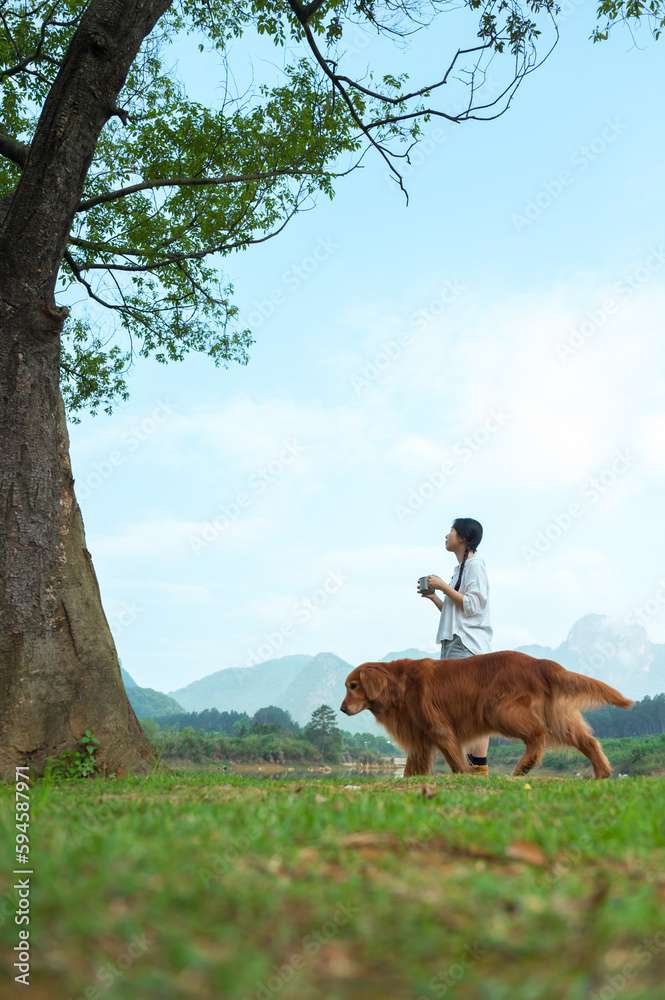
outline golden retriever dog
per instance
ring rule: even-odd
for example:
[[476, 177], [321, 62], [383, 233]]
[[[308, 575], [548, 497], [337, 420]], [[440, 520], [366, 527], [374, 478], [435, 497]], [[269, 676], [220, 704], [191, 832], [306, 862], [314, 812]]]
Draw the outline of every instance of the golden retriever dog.
[[518, 651], [501, 651], [448, 660], [429, 659], [363, 663], [348, 674], [341, 711], [352, 716], [368, 708], [407, 754], [404, 776], [430, 774], [435, 751], [439, 748], [454, 774], [472, 772], [463, 747], [486, 734], [522, 739], [526, 747], [512, 774], [524, 775], [539, 763], [547, 745], [573, 745], [592, 762], [595, 778], [608, 778], [613, 770], [579, 709], [606, 704], [628, 709], [634, 703], [607, 684], [568, 670], [554, 661], [536, 658]]

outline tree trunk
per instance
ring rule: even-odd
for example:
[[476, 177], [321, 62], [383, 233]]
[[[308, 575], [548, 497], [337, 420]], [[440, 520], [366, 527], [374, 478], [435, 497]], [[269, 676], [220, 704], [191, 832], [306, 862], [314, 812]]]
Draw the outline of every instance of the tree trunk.
[[116, 650], [102, 606], [99, 588], [85, 537], [80, 510], [74, 494], [66, 421], [59, 385], [59, 328], [63, 317], [44, 315], [38, 327], [24, 311], [13, 315], [6, 301], [0, 301], [0, 775], [11, 778], [16, 765], [32, 765], [39, 774], [46, 758], [74, 745], [88, 727], [101, 743], [97, 757], [103, 771], [146, 771], [153, 759], [153, 751], [141, 729], [124, 690]]
[[44, 105], [29, 149], [6, 143], [3, 151], [22, 168], [17, 189], [0, 203], [0, 776], [11, 777], [17, 765], [31, 764], [39, 774], [46, 758], [74, 745], [88, 727], [100, 742], [98, 761], [106, 771], [146, 771], [155, 757], [124, 692], [117, 654], [105, 615], [74, 492], [65, 415], [59, 384], [60, 335], [67, 310], [58, 308], [53, 297], [57, 275], [101, 128], [115, 111], [116, 100], [142, 42], [169, 6], [172, 0], [90, 0]]

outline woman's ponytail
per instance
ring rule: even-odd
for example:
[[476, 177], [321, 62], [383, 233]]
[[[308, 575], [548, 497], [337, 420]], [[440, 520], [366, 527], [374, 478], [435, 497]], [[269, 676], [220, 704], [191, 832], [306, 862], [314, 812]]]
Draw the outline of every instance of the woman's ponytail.
[[457, 518], [452, 525], [460, 538], [464, 540], [465, 544], [464, 556], [461, 563], [457, 581], [454, 588], [456, 592], [460, 590], [463, 571], [468, 556], [470, 552], [475, 552], [482, 538], [483, 532], [482, 525], [477, 520], [470, 518]]
[[470, 551], [468, 545], [465, 545], [465, 550], [463, 559], [461, 563], [457, 581], [454, 587], [455, 591], [459, 591], [461, 583], [464, 566]]

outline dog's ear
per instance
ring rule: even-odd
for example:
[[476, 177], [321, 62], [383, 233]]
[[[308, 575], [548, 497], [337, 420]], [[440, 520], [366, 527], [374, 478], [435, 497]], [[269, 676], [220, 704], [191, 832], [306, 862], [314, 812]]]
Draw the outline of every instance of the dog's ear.
[[388, 687], [388, 679], [387, 672], [379, 666], [369, 666], [360, 669], [359, 676], [368, 699], [373, 701], [379, 699]]

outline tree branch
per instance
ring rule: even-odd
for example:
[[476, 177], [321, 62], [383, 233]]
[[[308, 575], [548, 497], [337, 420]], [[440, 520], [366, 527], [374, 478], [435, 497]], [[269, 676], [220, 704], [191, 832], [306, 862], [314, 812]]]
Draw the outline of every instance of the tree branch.
[[290, 5], [303, 27], [310, 19], [324, 4], [326, 0], [313, 0], [308, 4], [303, 5], [295, 0]]
[[93, 290], [91, 285], [82, 275], [79, 267], [69, 251], [65, 251], [63, 257], [73, 274], [76, 280], [84, 286], [90, 298], [91, 298], [103, 306], [110, 309], [121, 309], [118, 305], [108, 302], [97, 295]]
[[[277, 169], [271, 171], [240, 175], [229, 174], [216, 177], [176, 177], [141, 181], [127, 187], [99, 195], [80, 202], [77, 211], [86, 211], [100, 204], [108, 203], [141, 191], [165, 187], [180, 186], [201, 187], [235, 183], [246, 183], [274, 178], [281, 176], [319, 175], [318, 171], [311, 169], [302, 169], [289, 167]], [[339, 172], [328, 172], [326, 176], [335, 177], [346, 176], [354, 167], [348, 170]]]
[[[29, 296], [36, 287], [50, 302], [74, 215], [81, 198], [86, 175], [103, 127], [115, 106], [132, 64], [143, 42], [170, 5], [173, 0], [125, 0], [121, 3], [91, 0], [85, 6], [78, 26], [68, 44], [62, 64], [42, 107], [31, 144], [30, 155], [23, 164], [22, 179], [15, 193], [0, 236], [0, 252], [7, 277], [12, 275], [18, 280], [21, 295]], [[6, 143], [4, 148], [16, 154], [16, 147]], [[27, 244], [31, 251], [27, 258], [24, 249]], [[46, 228], [49, 239], [42, 238]]]
[[[457, 61], [461, 56], [484, 51], [491, 47], [492, 43], [488, 42], [480, 45], [465, 49], [458, 49], [441, 80], [412, 92], [393, 97], [367, 88], [345, 75], [337, 74], [335, 79], [347, 83], [355, 89], [371, 97], [378, 99], [387, 104], [399, 104], [403, 102], [426, 94], [446, 84], [450, 75], [454, 68]], [[454, 121], [458, 120], [458, 116], [447, 115], [449, 119]]]
[[[207, 246], [198, 250], [169, 255], [146, 264], [76, 263], [67, 252], [64, 257], [78, 280], [88, 288], [90, 294], [95, 297], [90, 288], [89, 283], [82, 278], [82, 271], [101, 270], [136, 273], [149, 272], [154, 273], [159, 269], [174, 264], [179, 264], [189, 261], [201, 260], [214, 254], [227, 253], [235, 249], [264, 242], [279, 234], [298, 210], [297, 206], [287, 213], [284, 219], [276, 229], [259, 237], [254, 238], [250, 237], [230, 242]], [[78, 241], [74, 239], [69, 239], [72, 244], [86, 245], [87, 241]], [[87, 245], [92, 248], [92, 244]]]
[[[15, 65], [4, 70], [0, 71], [0, 80], [17, 75], [26, 70], [31, 63], [38, 61], [41, 57], [46, 36], [46, 32], [56, 8], [55, 4], [42, 22], [36, 48], [33, 52], [26, 56], [20, 57], [18, 61]], [[3, 23], [6, 33], [10, 38], [17, 55], [19, 54], [16, 44], [10, 33], [7, 25], [3, 17]]]
[[374, 139], [358, 114], [346, 90], [336, 73], [329, 68], [328, 61], [323, 56], [318, 47], [311, 30], [306, 20], [302, 20], [304, 9], [297, 0], [288, 0], [290, 6], [302, 24], [308, 43], [317, 61], [332, 83], [333, 93], [336, 88], [340, 93], [355, 123], [359, 127], [370, 143], [379, 153], [386, 163], [391, 172], [396, 176], [399, 185], [405, 196], [408, 204], [408, 194], [403, 185], [403, 180], [401, 175], [390, 159], [383, 146]]
[[[322, 70], [331, 82], [333, 93], [340, 93], [352, 119], [369, 142], [385, 161], [408, 202], [408, 193], [404, 187], [402, 175], [392, 161], [409, 155], [396, 153], [372, 137], [372, 131], [382, 126], [395, 124], [420, 117], [436, 116], [456, 124], [472, 119], [487, 120], [498, 117], [507, 111], [516, 91], [523, 79], [549, 57], [557, 43], [559, 35], [552, 9], [553, 5], [547, 4], [546, 9], [555, 28], [556, 35], [554, 43], [540, 62], [535, 61], [527, 50], [527, 29], [529, 25], [525, 21], [524, 49], [514, 48], [515, 68], [513, 79], [494, 100], [484, 105], [474, 106], [476, 73], [480, 73], [484, 80], [485, 71], [479, 67], [483, 53], [502, 50], [506, 44], [515, 44], [514, 40], [504, 33], [486, 32], [480, 36], [485, 39], [481, 44], [465, 49], [458, 49], [441, 80], [405, 94], [389, 95], [364, 86], [346, 75], [338, 74], [336, 61], [326, 58], [320, 50], [308, 20], [321, 4], [304, 5], [298, 0], [288, 0], [289, 6], [301, 25], [311, 51]], [[469, 71], [471, 92], [467, 107], [455, 114], [429, 107], [419, 108], [411, 112], [384, 116], [367, 123], [357, 111], [348, 90], [354, 90], [387, 105], [403, 106], [406, 101], [430, 95], [431, 91], [446, 85], [460, 56], [480, 53], [474, 67]], [[503, 99], [506, 103], [496, 114], [484, 116], [472, 113], [494, 107]]]
[[0, 132], [0, 154], [22, 168], [27, 160], [29, 147], [17, 140], [1, 131]]

